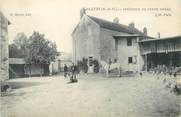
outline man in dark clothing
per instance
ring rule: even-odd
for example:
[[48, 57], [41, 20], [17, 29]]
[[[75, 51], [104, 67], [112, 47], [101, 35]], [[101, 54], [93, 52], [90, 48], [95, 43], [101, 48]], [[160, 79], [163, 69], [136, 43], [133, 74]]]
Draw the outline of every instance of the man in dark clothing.
[[68, 68], [66, 64], [64, 66], [64, 77], [66, 78], [68, 70]]
[[[110, 68], [110, 67], [112, 63], [111, 59], [109, 59], [108, 63], [109, 70]], [[110, 73], [110, 69], [109, 71], [108, 69], [108, 73]]]
[[108, 63], [109, 63], [110, 66], [112, 63], [111, 59], [110, 58]]
[[72, 64], [71, 69], [72, 74], [72, 78], [69, 80], [76, 81], [77, 81], [76, 76], [76, 70], [77, 72], [76, 66], [73, 62]]

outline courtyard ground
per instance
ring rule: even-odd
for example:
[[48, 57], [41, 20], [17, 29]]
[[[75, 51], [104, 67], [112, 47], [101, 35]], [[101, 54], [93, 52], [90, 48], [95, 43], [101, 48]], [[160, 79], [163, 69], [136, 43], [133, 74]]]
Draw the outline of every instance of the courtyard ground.
[[0, 104], [1, 108], [0, 113], [3, 117], [178, 117], [180, 110], [180, 97], [170, 92], [170, 89], [165, 87], [165, 82], [164, 84], [161, 76], [145, 74], [141, 77], [137, 77], [105, 78], [101, 75], [89, 74], [78, 75], [78, 83], [67, 84], [69, 81], [69, 78], [65, 78], [61, 75], [46, 77], [23, 78], [10, 80], [10, 83], [14, 90], [7, 94], [9, 96], [0, 97], [1, 102]]

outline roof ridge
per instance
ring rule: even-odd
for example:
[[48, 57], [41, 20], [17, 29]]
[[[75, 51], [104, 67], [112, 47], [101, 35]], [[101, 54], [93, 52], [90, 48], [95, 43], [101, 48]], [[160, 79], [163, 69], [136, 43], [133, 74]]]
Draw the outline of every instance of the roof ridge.
[[[101, 25], [104, 25], [100, 23], [102, 22], [103, 23], [110, 23], [110, 24], [115, 26], [118, 31], [118, 28], [124, 28], [124, 31], [123, 32], [134, 34], [138, 34], [143, 35], [143, 32], [142, 32], [136, 28], [135, 27], [131, 28], [127, 25], [118, 23], [115, 23], [104, 19], [95, 17], [94, 16], [86, 15], [97, 23]], [[106, 27], [102, 26], [105, 28], [110, 28], [108, 27], [104, 26]]]
[[88, 15], [87, 16], [91, 18], [91, 17], [96, 18], [102, 20], [106, 22], [112, 23], [117, 25], [121, 25], [127, 27], [129, 27], [127, 25], [118, 23], [113, 22], [100, 18]]

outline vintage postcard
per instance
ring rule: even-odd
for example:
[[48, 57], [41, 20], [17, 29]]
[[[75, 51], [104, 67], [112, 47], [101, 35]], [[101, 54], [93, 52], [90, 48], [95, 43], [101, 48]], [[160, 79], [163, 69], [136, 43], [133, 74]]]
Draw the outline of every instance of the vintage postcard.
[[181, 117], [181, 0], [73, 0], [0, 0], [0, 90], [0, 117]]

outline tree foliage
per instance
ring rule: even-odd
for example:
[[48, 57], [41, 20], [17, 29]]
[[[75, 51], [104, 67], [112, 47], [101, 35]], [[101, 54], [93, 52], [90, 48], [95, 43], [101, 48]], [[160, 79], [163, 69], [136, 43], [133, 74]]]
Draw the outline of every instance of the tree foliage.
[[23, 33], [18, 33], [15, 38], [12, 44], [10, 45], [9, 46], [9, 57], [12, 58], [25, 58], [27, 53], [26, 54], [27, 50], [28, 40], [27, 36]]
[[[38, 64], [42, 64], [46, 63], [46, 64], [50, 63], [50, 62], [55, 60], [56, 56], [60, 53], [57, 52], [57, 48], [56, 44], [45, 38], [44, 34], [40, 34], [39, 32], [33, 32], [33, 33], [28, 39], [24, 33], [21, 33], [17, 34], [16, 39], [15, 37], [14, 43], [9, 46], [9, 51], [10, 57], [17, 58], [25, 58], [26, 62], [29, 64], [35, 63]], [[19, 53], [20, 55], [16, 54]]]

